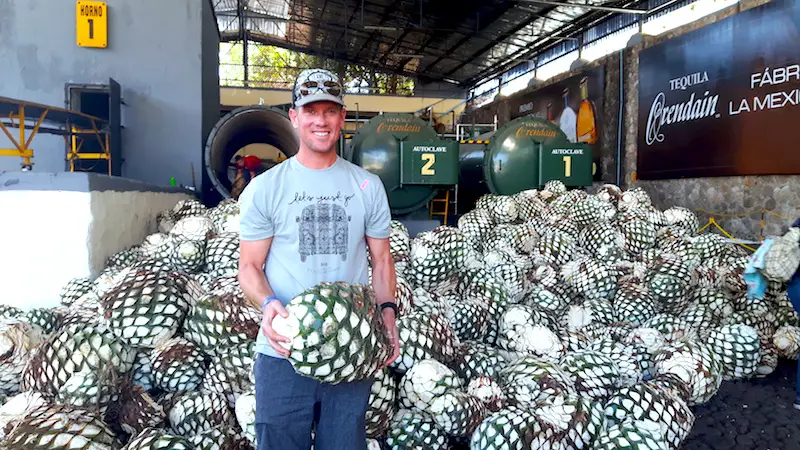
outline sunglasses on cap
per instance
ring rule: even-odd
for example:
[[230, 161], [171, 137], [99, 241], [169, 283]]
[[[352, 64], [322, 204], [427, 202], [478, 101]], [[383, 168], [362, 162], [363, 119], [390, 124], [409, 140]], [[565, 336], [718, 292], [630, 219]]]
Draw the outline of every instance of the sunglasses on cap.
[[342, 91], [342, 87], [338, 82], [332, 81], [325, 81], [320, 84], [318, 81], [305, 81], [299, 86], [298, 91], [299, 94], [304, 97], [320, 91], [337, 97], [341, 95]]

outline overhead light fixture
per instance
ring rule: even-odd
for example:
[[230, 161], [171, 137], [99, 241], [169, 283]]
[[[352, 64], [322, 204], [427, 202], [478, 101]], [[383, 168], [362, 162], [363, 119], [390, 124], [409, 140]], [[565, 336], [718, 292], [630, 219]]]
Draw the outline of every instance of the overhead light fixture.
[[443, 81], [450, 83], [450, 84], [459, 85], [459, 82], [456, 81], [448, 78], [443, 78]]
[[523, 11], [532, 13], [541, 16], [541, 12], [543, 11], [533, 9], [528, 7], [522, 6], [517, 6], [517, 8]]
[[590, 4], [582, 4], [551, 0], [520, 0], [524, 2], [549, 5], [554, 6], [584, 8], [621, 13], [636, 14], [648, 14], [649, 11], [640, 9], [623, 8], [603, 6]]
[[366, 24], [363, 28], [367, 30], [391, 31], [397, 31], [401, 29], [397, 27], [386, 26], [368, 25], [367, 26]]

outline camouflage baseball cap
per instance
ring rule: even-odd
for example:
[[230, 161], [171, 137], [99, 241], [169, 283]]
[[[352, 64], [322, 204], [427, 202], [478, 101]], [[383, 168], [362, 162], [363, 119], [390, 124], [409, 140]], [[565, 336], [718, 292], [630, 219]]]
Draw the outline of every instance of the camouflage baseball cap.
[[292, 95], [292, 102], [294, 106], [302, 106], [309, 103], [317, 101], [330, 101], [345, 106], [343, 98], [344, 88], [336, 75], [330, 71], [323, 69], [316, 68], [314, 69], [306, 69], [299, 74], [295, 82]]

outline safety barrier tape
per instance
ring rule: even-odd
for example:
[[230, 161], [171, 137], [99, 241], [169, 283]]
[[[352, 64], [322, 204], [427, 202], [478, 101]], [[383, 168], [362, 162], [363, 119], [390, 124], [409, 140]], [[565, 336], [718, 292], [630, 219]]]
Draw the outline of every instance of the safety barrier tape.
[[[744, 213], [735, 214], [725, 213], [720, 213], [706, 210], [702, 208], [697, 208], [694, 210], [705, 213], [711, 216], [737, 218], [747, 217], [756, 214], [761, 214], [760, 225], [760, 233], [759, 240], [763, 242], [764, 236], [764, 230], [766, 226], [766, 215], [770, 215], [786, 221], [792, 221], [792, 219], [787, 218], [773, 211], [764, 208]], [[705, 227], [701, 228], [701, 231], [713, 224], [714, 225], [721, 230], [728, 236], [727, 231], [724, 231], [716, 221], [712, 222], [713, 218], [711, 217]]]
[[755, 248], [743, 243], [744, 241], [736, 238], [731, 234], [724, 229], [713, 217], [710, 217], [707, 223], [696, 232], [700, 233], [708, 228], [713, 225], [725, 236], [733, 242], [749, 250], [754, 252]]
[[790, 220], [785, 217], [773, 211], [765, 209], [760, 209], [745, 213], [737, 214], [720, 213], [716, 212], [708, 211], [704, 209], [700, 208], [696, 208], [696, 211], [700, 211], [713, 216], [724, 217], [745, 217], [753, 215], [758, 213], [765, 214], [769, 214], [785, 220]]

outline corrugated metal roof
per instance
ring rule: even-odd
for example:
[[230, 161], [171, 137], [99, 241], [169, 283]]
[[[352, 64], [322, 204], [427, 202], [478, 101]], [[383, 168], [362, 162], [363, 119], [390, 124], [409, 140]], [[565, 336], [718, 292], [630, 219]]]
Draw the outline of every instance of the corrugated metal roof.
[[[663, 16], [693, 3], [698, 0], [648, 0], [637, 7], [652, 12], [646, 15], [616, 14], [598, 21], [577, 34], [582, 40], [583, 44], [587, 45], [605, 38], [609, 38], [619, 33], [625, 32], [637, 24], [640, 19], [645, 23]], [[580, 41], [566, 41], [553, 45], [537, 54], [538, 64], [542, 65], [559, 58], [578, 49]], [[514, 69], [502, 73], [502, 79], [510, 79], [521, 75], [517, 72], [512, 78], [504, 75]], [[486, 82], [486, 78], [476, 84]], [[528, 72], [533, 71], [532, 67]]]
[[585, 0], [580, 4], [556, 0], [460, 0], [456, 3], [430, 0], [212, 0], [217, 14], [218, 24], [223, 41], [239, 40], [245, 34], [252, 40], [371, 67], [381, 71], [414, 76], [423, 81], [455, 80], [466, 87], [509, 70], [527, 70], [526, 61], [537, 57], [540, 65], [578, 48], [580, 42], [589, 43], [636, 23], [640, 15], [588, 8], [592, 7], [652, 9], [667, 4], [654, 18], [695, 0], [656, 0], [624, 1]]

